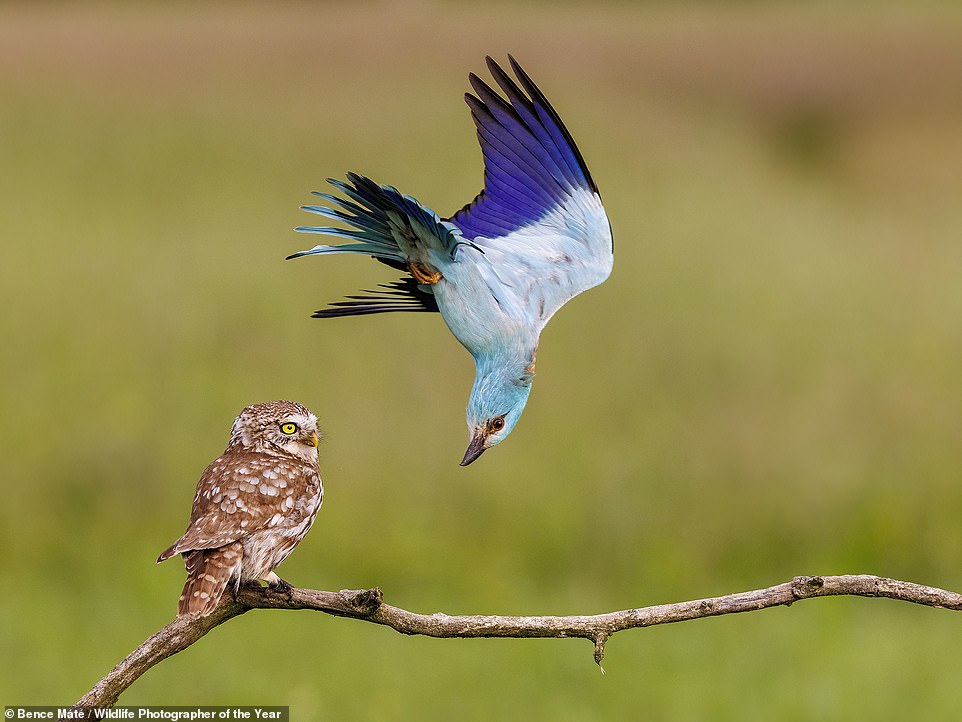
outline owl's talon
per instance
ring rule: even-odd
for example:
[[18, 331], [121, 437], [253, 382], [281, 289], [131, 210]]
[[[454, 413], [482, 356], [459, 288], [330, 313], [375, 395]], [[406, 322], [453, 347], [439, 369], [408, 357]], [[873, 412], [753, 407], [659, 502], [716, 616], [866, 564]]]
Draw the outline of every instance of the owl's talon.
[[268, 584], [268, 589], [273, 593], [285, 596], [289, 599], [292, 597], [292, 592], [294, 588], [290, 583], [278, 577], [276, 580], [272, 581]]

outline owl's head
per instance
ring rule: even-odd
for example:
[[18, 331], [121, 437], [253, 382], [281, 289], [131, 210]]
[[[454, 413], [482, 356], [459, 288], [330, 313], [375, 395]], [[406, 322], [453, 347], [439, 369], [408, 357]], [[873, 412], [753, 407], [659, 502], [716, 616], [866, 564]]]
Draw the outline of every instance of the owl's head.
[[293, 401], [279, 400], [247, 406], [236, 418], [232, 427], [230, 445], [264, 453], [291, 454], [311, 464], [317, 464], [317, 446], [320, 434], [317, 425], [317, 418], [309, 409]]

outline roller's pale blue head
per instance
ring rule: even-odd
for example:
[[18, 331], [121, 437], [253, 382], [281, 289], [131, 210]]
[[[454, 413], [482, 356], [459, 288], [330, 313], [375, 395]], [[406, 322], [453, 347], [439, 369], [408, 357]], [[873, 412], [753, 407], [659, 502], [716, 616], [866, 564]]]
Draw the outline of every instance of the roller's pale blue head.
[[527, 369], [512, 369], [511, 365], [488, 368], [484, 362], [477, 362], [477, 374], [468, 404], [466, 416], [470, 435], [470, 442], [460, 465], [466, 466], [473, 462], [487, 449], [500, 443], [509, 435], [520, 418], [530, 393], [534, 373]]

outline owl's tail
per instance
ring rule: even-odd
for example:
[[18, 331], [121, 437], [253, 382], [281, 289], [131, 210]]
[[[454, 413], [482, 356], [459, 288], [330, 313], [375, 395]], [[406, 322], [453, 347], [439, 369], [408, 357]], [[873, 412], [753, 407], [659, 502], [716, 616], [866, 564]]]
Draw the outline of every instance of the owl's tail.
[[217, 607], [232, 578], [239, 579], [243, 550], [240, 542], [235, 542], [223, 547], [211, 550], [201, 550], [189, 552], [184, 555], [187, 572], [187, 580], [179, 600], [178, 611], [180, 615], [192, 612], [208, 615]]

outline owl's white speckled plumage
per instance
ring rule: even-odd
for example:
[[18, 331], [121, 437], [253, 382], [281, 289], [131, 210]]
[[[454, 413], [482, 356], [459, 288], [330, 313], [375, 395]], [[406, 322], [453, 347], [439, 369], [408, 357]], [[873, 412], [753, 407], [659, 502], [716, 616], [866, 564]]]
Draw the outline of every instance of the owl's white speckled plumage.
[[179, 604], [179, 613], [196, 612], [207, 615], [217, 606], [228, 585], [233, 584], [236, 590], [243, 581], [265, 580], [276, 586], [289, 586], [273, 572], [307, 533], [323, 500], [323, 489], [317, 466], [317, 418], [306, 407], [291, 401], [274, 401], [246, 407], [234, 421], [229, 444], [223, 454], [209, 465], [199, 480], [188, 529], [180, 539], [159, 556], [158, 563], [178, 553], [184, 556], [188, 577]]

